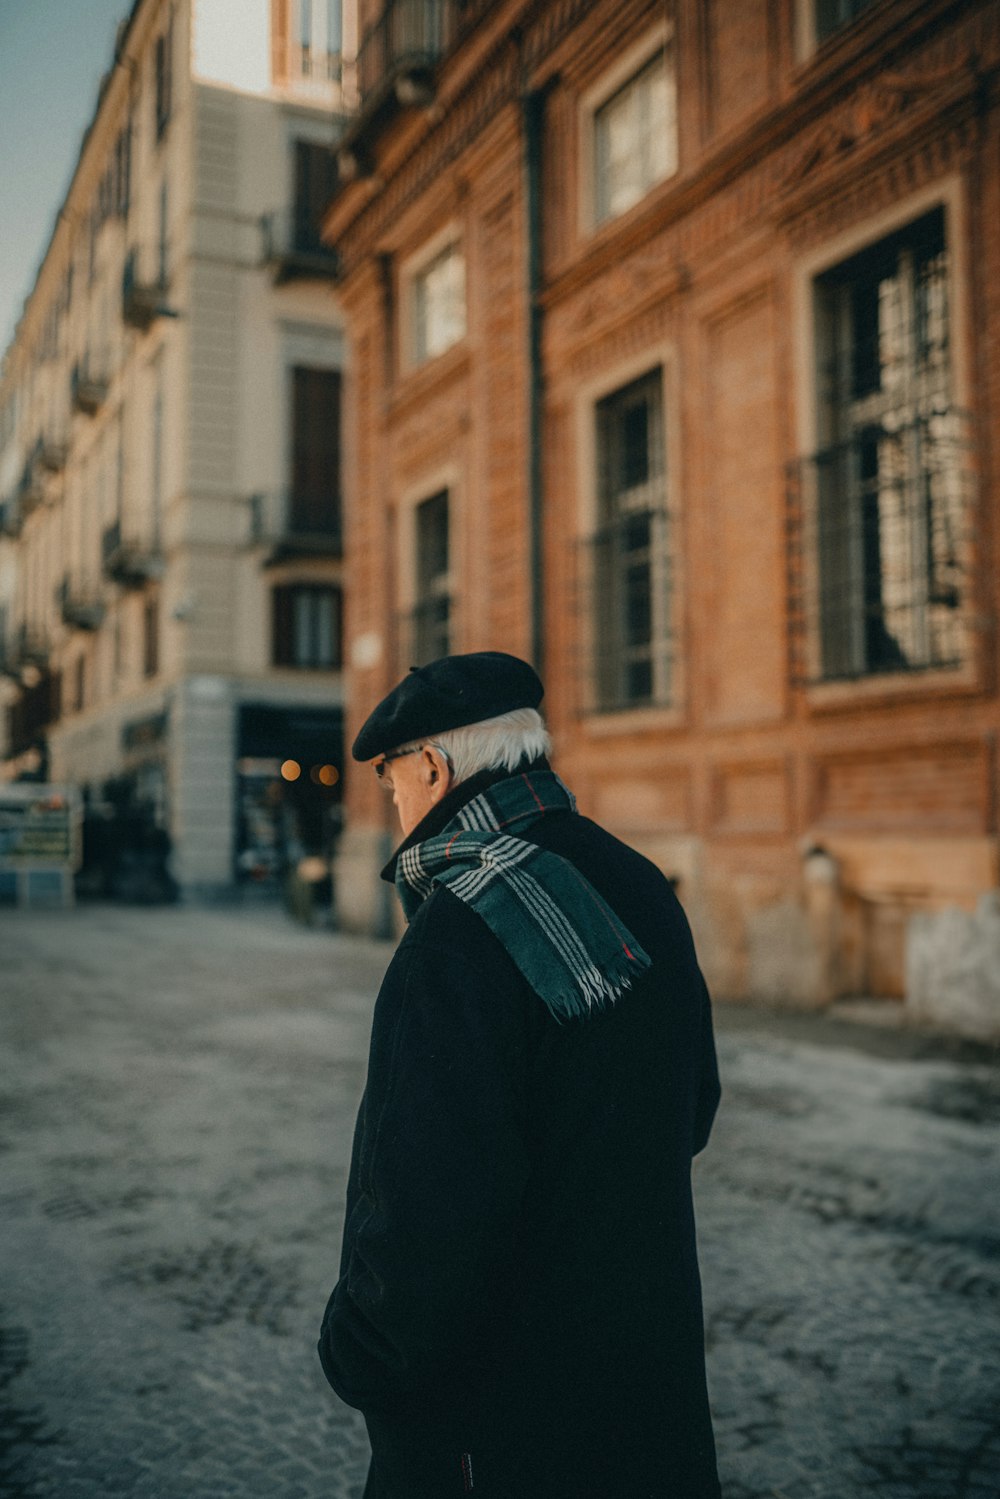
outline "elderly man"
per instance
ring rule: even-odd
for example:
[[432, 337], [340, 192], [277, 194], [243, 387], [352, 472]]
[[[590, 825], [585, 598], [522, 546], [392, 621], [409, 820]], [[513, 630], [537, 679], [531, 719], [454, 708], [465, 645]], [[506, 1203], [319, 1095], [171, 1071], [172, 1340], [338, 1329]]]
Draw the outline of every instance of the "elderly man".
[[397, 807], [404, 840], [382, 877], [394, 880], [410, 925], [386, 973], [375, 1008], [367, 1083], [355, 1134], [340, 1274], [321, 1325], [320, 1357], [331, 1386], [365, 1416], [373, 1449], [366, 1499], [713, 1499], [719, 1492], [705, 1381], [702, 1316], [690, 1177], [692, 1156], [705, 1145], [719, 1097], [710, 1008], [686, 919], [666, 879], [650, 862], [577, 812], [573, 796], [549, 767], [539, 679], [529, 664], [501, 652], [447, 657], [410, 673], [373, 711], [354, 742], [354, 759], [369, 761]]

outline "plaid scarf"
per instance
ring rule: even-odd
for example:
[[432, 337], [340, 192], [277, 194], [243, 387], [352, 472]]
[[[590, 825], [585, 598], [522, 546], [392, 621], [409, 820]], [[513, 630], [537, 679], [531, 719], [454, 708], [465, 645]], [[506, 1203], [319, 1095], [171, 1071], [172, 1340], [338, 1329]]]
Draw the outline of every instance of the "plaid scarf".
[[555, 774], [548, 770], [516, 774], [492, 785], [465, 804], [440, 833], [401, 852], [394, 877], [408, 921], [438, 883], [475, 910], [507, 950], [519, 970], [557, 1019], [582, 1016], [617, 999], [650, 964], [650, 959], [598, 893], [569, 861], [511, 834], [508, 829], [523, 831], [547, 813], [575, 810], [575, 799]]

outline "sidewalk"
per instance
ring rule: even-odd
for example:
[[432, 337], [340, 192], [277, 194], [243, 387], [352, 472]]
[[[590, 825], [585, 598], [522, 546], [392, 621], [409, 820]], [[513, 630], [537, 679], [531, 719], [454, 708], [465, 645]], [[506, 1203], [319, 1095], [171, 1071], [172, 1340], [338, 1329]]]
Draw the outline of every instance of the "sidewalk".
[[[293, 926], [279, 912], [93, 909], [0, 914], [0, 1046], [4, 1060], [0, 1102], [0, 1492], [9, 1499], [154, 1496], [158, 1499], [357, 1499], [368, 1459], [363, 1425], [327, 1388], [313, 1350], [320, 1312], [337, 1273], [341, 1203], [374, 996], [390, 947]], [[711, 1384], [726, 1499], [995, 1499], [1000, 1462], [998, 1306], [1000, 1083], [988, 1050], [836, 1018], [717, 1007], [724, 1103], [711, 1146], [695, 1167]]]

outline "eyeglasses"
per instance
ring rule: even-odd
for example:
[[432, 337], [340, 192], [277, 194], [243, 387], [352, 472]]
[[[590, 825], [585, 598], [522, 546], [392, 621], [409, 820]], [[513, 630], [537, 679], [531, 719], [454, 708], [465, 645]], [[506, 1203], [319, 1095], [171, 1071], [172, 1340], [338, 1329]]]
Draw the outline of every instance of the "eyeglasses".
[[[387, 766], [393, 761], [417, 753], [428, 747], [425, 742], [419, 745], [384, 754], [380, 760], [374, 762], [373, 767], [377, 780], [388, 790], [392, 789], [391, 777], [387, 775]], [[431, 743], [431, 747], [437, 750], [443, 757], [448, 766], [452, 765], [451, 757], [443, 747], [435, 743]]]
[[386, 769], [390, 762], [421, 751], [425, 746], [421, 745], [388, 753], [374, 763], [373, 768], [379, 782], [387, 786], [391, 786], [391, 781], [386, 779]]

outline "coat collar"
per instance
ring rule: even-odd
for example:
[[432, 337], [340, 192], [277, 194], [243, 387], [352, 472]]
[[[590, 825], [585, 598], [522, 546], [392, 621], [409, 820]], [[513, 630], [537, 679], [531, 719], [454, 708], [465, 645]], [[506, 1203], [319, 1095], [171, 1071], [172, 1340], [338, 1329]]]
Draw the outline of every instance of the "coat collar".
[[481, 771], [452, 788], [441, 801], [434, 806], [400, 844], [381, 872], [381, 879], [394, 885], [397, 861], [405, 850], [441, 832], [463, 806], [482, 791], [522, 770], [534, 771], [551, 769], [547, 758], [543, 756], [535, 760], [523, 763], [515, 772], [505, 769]]

